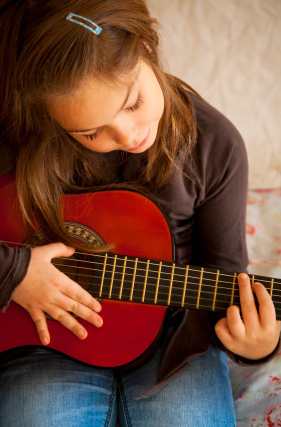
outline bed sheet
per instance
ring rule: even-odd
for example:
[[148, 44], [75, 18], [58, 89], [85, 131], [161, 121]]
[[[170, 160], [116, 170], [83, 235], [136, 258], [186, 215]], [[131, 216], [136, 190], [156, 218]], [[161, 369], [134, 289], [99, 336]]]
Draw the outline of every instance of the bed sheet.
[[[267, 364], [255, 367], [240, 367], [229, 361], [230, 376], [232, 385], [237, 419], [237, 427], [270, 427], [281, 426], [281, 352], [272, 361]], [[281, 278], [281, 189], [272, 189], [270, 190], [250, 190], [248, 194], [247, 213], [247, 242], [250, 264], [248, 269], [250, 273], [278, 278]]]

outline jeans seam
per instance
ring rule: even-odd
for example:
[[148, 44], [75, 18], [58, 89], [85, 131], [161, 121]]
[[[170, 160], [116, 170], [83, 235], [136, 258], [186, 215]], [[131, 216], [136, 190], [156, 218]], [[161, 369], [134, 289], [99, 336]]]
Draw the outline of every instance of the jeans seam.
[[112, 411], [113, 406], [115, 398], [116, 398], [116, 390], [117, 386], [116, 381], [114, 378], [112, 385], [112, 392], [109, 401], [108, 407], [108, 411], [104, 426], [105, 427], [109, 427], [111, 419]]
[[120, 375], [118, 375], [118, 385], [120, 393], [120, 399], [123, 405], [123, 406], [127, 427], [132, 427], [132, 424], [131, 419], [129, 413], [126, 396], [125, 395], [123, 383]]

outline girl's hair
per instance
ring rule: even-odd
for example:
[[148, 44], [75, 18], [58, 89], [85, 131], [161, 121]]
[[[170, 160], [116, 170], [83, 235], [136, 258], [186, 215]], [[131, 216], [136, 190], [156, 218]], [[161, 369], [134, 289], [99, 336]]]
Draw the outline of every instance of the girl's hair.
[[[60, 195], [64, 192], [74, 192], [86, 187], [113, 185], [109, 167], [104, 162], [104, 157], [83, 147], [52, 120], [48, 112], [47, 101], [52, 97], [70, 95], [86, 77], [93, 76], [98, 78], [117, 79], [133, 70], [142, 58], [153, 70], [163, 91], [165, 104], [155, 143], [141, 156], [141, 171], [137, 181], [139, 185], [149, 184], [150, 189], [157, 191], [171, 180], [176, 166], [175, 159], [189, 157], [196, 137], [191, 103], [183, 84], [180, 80], [164, 72], [159, 58], [158, 47], [157, 21], [150, 14], [144, 0], [2, 0], [0, 7], [0, 26], [1, 30], [0, 51], [0, 138], [15, 149], [17, 156], [16, 178], [18, 195], [25, 225], [31, 229], [36, 218], [44, 229], [49, 240], [60, 241], [70, 244], [70, 239], [65, 231], [60, 213]], [[71, 12], [86, 17], [102, 27], [102, 31], [98, 36], [78, 25], [71, 23], [64, 18]]]

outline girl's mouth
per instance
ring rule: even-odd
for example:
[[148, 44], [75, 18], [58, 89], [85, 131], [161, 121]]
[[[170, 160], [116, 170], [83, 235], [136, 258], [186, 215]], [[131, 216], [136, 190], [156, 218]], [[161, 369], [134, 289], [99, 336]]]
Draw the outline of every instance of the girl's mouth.
[[136, 146], [130, 149], [127, 150], [129, 151], [133, 151], [138, 149], [145, 145], [148, 140], [150, 136], [150, 127], [146, 136], [143, 141], [142, 141]]

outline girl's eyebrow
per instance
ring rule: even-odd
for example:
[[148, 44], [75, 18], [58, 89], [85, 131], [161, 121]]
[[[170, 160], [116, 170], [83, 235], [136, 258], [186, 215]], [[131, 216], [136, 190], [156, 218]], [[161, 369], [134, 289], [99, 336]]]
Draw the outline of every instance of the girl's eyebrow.
[[[122, 104], [121, 108], [119, 109], [117, 114], [122, 111], [122, 110], [126, 104], [132, 91], [132, 89], [134, 85], [136, 80], [134, 79], [129, 85], [127, 89], [127, 92], [123, 103]], [[92, 129], [76, 130], [65, 130], [66, 132], [73, 133], [83, 133], [97, 130], [100, 127], [97, 127]]]

